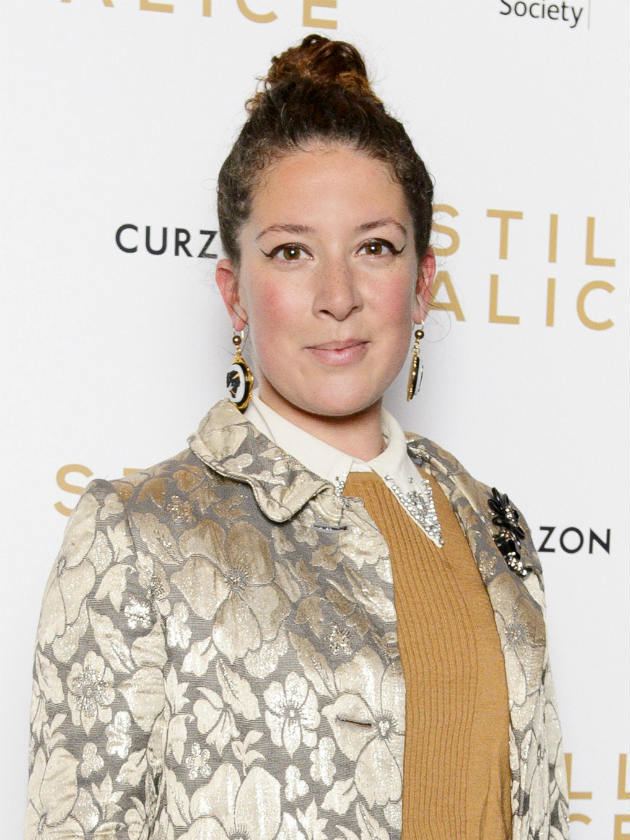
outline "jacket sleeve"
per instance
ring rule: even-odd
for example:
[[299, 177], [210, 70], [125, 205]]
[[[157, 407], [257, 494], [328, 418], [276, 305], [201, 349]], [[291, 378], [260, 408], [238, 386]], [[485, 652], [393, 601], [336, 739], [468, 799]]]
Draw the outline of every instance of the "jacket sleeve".
[[[569, 836], [569, 802], [562, 734], [549, 653], [548, 644], [545, 650], [542, 678], [542, 689], [544, 700], [544, 728], [549, 768], [549, 840], [566, 840]], [[530, 559], [534, 560], [536, 571], [529, 574], [536, 574], [540, 587], [540, 597], [544, 618], [547, 623], [546, 593], [542, 565], [534, 544], [530, 528], [518, 507], [520, 521], [525, 531], [524, 547]]]
[[544, 720], [549, 766], [549, 792], [550, 836], [551, 840], [566, 840], [569, 836], [569, 810], [568, 789], [561, 730], [551, 669], [548, 654], [543, 676], [543, 687], [545, 698]]
[[153, 599], [153, 559], [136, 552], [124, 504], [112, 483], [98, 479], [89, 483], [66, 525], [62, 545], [48, 577], [40, 613], [33, 663], [29, 770], [25, 838], [56, 837], [65, 840], [81, 840], [89, 835], [104, 840], [139, 838], [154, 821], [162, 774], [165, 694], [163, 673], [167, 658], [162, 619]]

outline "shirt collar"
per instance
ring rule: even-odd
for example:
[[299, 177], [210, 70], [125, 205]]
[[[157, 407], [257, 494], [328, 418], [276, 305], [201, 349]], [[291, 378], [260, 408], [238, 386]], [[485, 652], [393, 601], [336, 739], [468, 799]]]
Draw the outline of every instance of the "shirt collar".
[[367, 461], [355, 457], [321, 440], [282, 416], [260, 398], [259, 389], [254, 389], [251, 400], [243, 416], [261, 432], [304, 465], [308, 470], [334, 485], [339, 491], [344, 486], [349, 472], [354, 471], [374, 472], [387, 482], [393, 481], [398, 487], [407, 491], [418, 486], [418, 468], [408, 454], [406, 436], [398, 421], [385, 407], [381, 405], [381, 427], [386, 446], [383, 452]]

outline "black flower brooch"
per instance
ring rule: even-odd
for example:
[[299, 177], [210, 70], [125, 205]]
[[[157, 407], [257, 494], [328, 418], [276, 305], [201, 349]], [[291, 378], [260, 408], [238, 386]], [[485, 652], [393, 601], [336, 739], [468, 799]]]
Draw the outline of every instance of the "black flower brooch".
[[524, 565], [520, 553], [521, 545], [520, 541], [525, 537], [525, 532], [519, 524], [519, 515], [506, 494], [502, 494], [493, 486], [492, 495], [488, 501], [488, 505], [493, 514], [492, 522], [500, 528], [493, 536], [494, 541], [510, 569], [522, 577], [526, 577], [531, 570], [531, 566]]

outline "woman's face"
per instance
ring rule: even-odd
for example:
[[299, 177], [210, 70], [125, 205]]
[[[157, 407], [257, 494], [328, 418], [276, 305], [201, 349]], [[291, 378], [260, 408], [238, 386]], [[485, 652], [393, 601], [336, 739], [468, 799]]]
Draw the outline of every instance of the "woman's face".
[[236, 330], [249, 326], [249, 340], [242, 353], [251, 362], [253, 356], [262, 399], [281, 412], [285, 403], [308, 413], [329, 416], [349, 415], [366, 409], [378, 401], [399, 372], [408, 355], [413, 326], [424, 319], [435, 271], [435, 259], [431, 251], [419, 262], [414, 245], [413, 226], [401, 186], [393, 180], [387, 165], [345, 145], [314, 146], [284, 156], [268, 168], [253, 197], [252, 212], [240, 232], [241, 263], [237, 274], [231, 261], [223, 258], [217, 265], [217, 282]]

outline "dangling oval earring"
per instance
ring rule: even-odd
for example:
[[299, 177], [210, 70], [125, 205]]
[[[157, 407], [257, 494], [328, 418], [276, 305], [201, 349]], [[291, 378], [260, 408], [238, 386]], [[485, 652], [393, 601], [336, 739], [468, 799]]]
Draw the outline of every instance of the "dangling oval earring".
[[234, 330], [232, 338], [235, 350], [231, 365], [227, 372], [226, 379], [226, 384], [228, 392], [228, 398], [242, 413], [247, 407], [251, 398], [254, 381], [253, 373], [241, 353], [244, 331], [238, 331]]
[[422, 380], [423, 372], [423, 363], [420, 352], [420, 341], [424, 336], [423, 321], [416, 330], [408, 378], [407, 389], [407, 401], [410, 401], [419, 392]]

